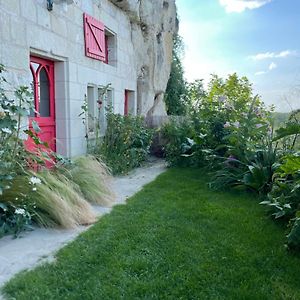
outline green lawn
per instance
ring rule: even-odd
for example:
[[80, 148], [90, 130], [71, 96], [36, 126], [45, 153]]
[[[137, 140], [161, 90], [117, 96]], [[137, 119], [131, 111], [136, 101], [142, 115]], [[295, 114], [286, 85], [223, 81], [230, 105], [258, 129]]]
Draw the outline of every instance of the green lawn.
[[269, 219], [255, 197], [243, 194], [214, 192], [208, 189], [206, 183], [207, 175], [198, 170], [171, 169], [157, 179], [128, 201], [128, 205], [115, 207], [111, 214], [104, 217], [92, 228], [58, 253], [56, 263], [39, 266], [36, 270], [20, 274], [6, 285], [4, 290], [9, 297], [16, 299], [79, 299], [204, 299], [300, 299], [300, 258], [292, 255], [284, 249], [285, 236], [284, 229]]

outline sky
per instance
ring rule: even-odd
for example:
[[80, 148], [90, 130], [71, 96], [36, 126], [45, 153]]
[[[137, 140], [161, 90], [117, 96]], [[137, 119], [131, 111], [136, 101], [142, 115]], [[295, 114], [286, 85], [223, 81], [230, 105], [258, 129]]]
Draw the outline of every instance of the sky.
[[286, 112], [300, 107], [300, 0], [176, 0], [179, 20], [179, 33], [183, 39], [185, 47], [183, 62], [186, 80], [191, 81], [202, 78], [207, 85], [211, 74], [216, 74], [225, 77], [234, 72], [241, 76], [247, 76], [253, 85], [254, 93], [260, 95], [267, 106], [274, 104], [277, 111]]

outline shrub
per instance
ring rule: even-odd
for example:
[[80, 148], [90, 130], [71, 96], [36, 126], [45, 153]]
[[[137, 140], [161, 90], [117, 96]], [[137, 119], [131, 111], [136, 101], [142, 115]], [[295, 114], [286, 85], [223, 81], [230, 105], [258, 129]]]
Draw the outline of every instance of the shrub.
[[203, 166], [203, 162], [204, 156], [201, 150], [204, 146], [199, 144], [201, 143], [196, 144], [193, 139], [200, 139], [200, 135], [196, 137], [196, 126], [193, 119], [188, 117], [183, 118], [171, 118], [170, 121], [163, 125], [161, 129], [161, 132], [164, 139], [164, 148], [166, 160], [170, 166], [179, 166], [183, 167], [192, 166]]
[[146, 160], [147, 155], [148, 155], [153, 133], [151, 129], [146, 128], [142, 117], [126, 116], [122, 116], [118, 114], [109, 113], [107, 115], [107, 130], [105, 136], [101, 145], [94, 153], [96, 157], [103, 159], [112, 171], [113, 174], [125, 173], [134, 168], [140, 166], [142, 162]]
[[300, 218], [298, 217], [294, 219], [293, 222], [294, 223], [290, 232], [287, 236], [287, 244], [290, 249], [299, 250], [300, 248]]
[[[16, 203], [9, 202], [3, 195], [10, 192], [17, 177], [27, 175], [28, 160], [34, 162], [38, 165], [40, 159], [37, 155], [27, 152], [22, 139], [24, 134], [21, 125], [21, 119], [29, 114], [32, 103], [32, 99], [31, 94], [28, 88], [23, 86], [15, 90], [14, 94], [14, 98], [8, 98], [4, 89], [4, 85], [9, 85], [3, 75], [5, 71], [4, 66], [0, 64], [0, 143], [1, 145], [0, 156], [0, 234], [13, 233], [16, 235], [29, 226], [31, 221], [31, 215], [28, 210], [25, 201], [29, 195], [25, 191], [30, 188], [30, 181], [25, 181], [22, 191], [17, 197], [14, 197]], [[30, 133], [34, 136], [34, 132]]]
[[15, 238], [23, 230], [31, 228], [31, 215], [27, 209], [26, 205], [16, 207], [16, 206], [10, 203], [0, 203], [0, 238], [7, 234], [14, 234]]

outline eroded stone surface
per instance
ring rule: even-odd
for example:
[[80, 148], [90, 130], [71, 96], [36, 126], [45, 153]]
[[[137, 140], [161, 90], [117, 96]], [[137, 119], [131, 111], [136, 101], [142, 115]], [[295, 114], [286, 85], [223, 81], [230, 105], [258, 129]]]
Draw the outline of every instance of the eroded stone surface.
[[136, 66], [138, 77], [138, 97], [142, 103], [138, 103], [139, 113], [150, 116], [161, 115], [166, 115], [165, 104], [164, 106], [163, 97], [169, 76], [172, 58], [173, 36], [178, 30], [178, 22], [176, 12], [175, 0], [158, 0], [154, 1], [138, 0], [109, 0], [114, 4], [126, 12], [130, 19], [132, 33], [131, 37], [136, 53]]

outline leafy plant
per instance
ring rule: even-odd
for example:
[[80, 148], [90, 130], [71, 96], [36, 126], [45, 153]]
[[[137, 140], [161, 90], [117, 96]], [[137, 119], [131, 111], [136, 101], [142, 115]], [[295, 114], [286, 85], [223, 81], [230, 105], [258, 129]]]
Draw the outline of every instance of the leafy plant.
[[283, 218], [290, 219], [294, 218], [296, 213], [299, 208], [300, 202], [300, 157], [293, 155], [288, 155], [282, 158], [282, 162], [273, 176], [274, 182], [273, 187], [268, 195], [268, 199], [260, 203], [269, 206], [272, 214], [276, 218]]
[[21, 206], [17, 207], [14, 205], [10, 203], [0, 203], [0, 237], [4, 236], [6, 234], [14, 234], [15, 237], [19, 235], [23, 230], [31, 228], [31, 215], [27, 209], [26, 205]]
[[146, 128], [142, 117], [127, 116], [123, 116], [109, 112], [107, 115], [107, 120], [108, 124], [106, 133], [103, 139], [101, 146], [92, 153], [97, 157], [103, 160], [109, 167], [112, 171], [113, 174], [125, 173], [132, 169], [141, 165], [141, 164], [147, 157], [152, 139], [153, 133], [151, 129]]
[[287, 244], [290, 249], [300, 250], [300, 217], [297, 217], [294, 221], [294, 223], [290, 232], [287, 236]]
[[[204, 138], [200, 133], [198, 137], [197, 135], [194, 120], [195, 119], [186, 117], [181, 119], [175, 117], [170, 119], [167, 123], [162, 126], [161, 131], [164, 141], [164, 148], [166, 160], [170, 166], [203, 166], [203, 159], [204, 155], [201, 151], [204, 145], [200, 145]], [[197, 145], [194, 140], [198, 141]]]

